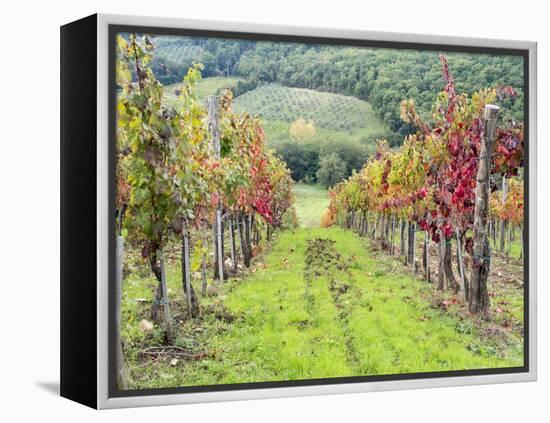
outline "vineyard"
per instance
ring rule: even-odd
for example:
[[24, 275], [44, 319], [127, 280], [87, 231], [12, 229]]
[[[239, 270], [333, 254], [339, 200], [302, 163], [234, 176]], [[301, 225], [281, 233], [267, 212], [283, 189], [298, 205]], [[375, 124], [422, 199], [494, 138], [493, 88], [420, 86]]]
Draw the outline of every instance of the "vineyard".
[[[384, 141], [380, 141], [376, 155], [359, 172], [337, 186], [331, 194], [331, 203], [322, 221], [323, 226], [338, 225], [356, 230], [365, 235], [370, 231], [372, 238], [380, 241], [383, 248], [394, 254], [395, 233], [400, 230], [402, 250], [407, 246], [406, 262], [416, 271], [418, 264], [415, 256], [416, 230], [425, 232], [423, 261], [426, 280], [430, 283], [429, 241], [438, 244], [438, 290], [449, 289], [462, 295], [472, 313], [488, 313], [489, 301], [487, 282], [491, 257], [488, 231], [495, 237], [498, 219], [500, 231], [501, 251], [506, 243], [505, 233], [508, 226], [508, 245], [512, 242], [513, 227], [523, 221], [523, 183], [511, 178], [517, 177], [522, 165], [523, 147], [523, 126], [510, 121], [505, 127], [495, 127], [498, 108], [488, 105], [500, 97], [516, 95], [513, 89], [507, 87], [481, 91], [471, 98], [456, 93], [454, 80], [449, 72], [446, 59], [442, 58], [446, 87], [434, 108], [432, 128], [416, 114], [413, 100], [402, 101], [402, 118], [418, 127], [418, 133], [408, 137], [398, 151], [390, 151]], [[455, 278], [452, 268], [452, 240], [457, 242], [457, 252], [459, 277]], [[496, 192], [496, 183], [492, 187], [490, 175], [498, 175], [502, 181], [501, 193], [489, 196], [489, 192]], [[469, 266], [464, 263], [467, 252], [471, 262]], [[483, 112], [488, 123], [484, 126], [481, 117]], [[471, 268], [470, 280], [466, 273]]]
[[[380, 138], [387, 131], [367, 101], [343, 95], [268, 83], [239, 94], [240, 77], [202, 76], [203, 64], [177, 61], [206, 54], [209, 42], [179, 43], [167, 37], [155, 44], [148, 36], [117, 36], [117, 84], [120, 89], [117, 106], [116, 261], [117, 385], [122, 389], [131, 389], [512, 367], [523, 365], [523, 124], [502, 119], [495, 104], [508, 104], [518, 94], [508, 86], [485, 87], [472, 95], [460, 94], [445, 57], [441, 56], [444, 90], [436, 97], [430, 117], [418, 112], [413, 99], [401, 99], [401, 120], [415, 129], [397, 148]], [[182, 82], [163, 84], [163, 59], [186, 69]], [[235, 54], [224, 59], [226, 73], [239, 68]], [[345, 164], [331, 169], [328, 156]], [[331, 182], [326, 190], [312, 175]], [[300, 160], [304, 150], [315, 166]]]
[[[165, 247], [176, 238], [181, 246], [181, 286], [188, 319], [200, 315], [198, 296], [191, 282], [191, 244], [200, 256], [203, 295], [207, 294], [207, 234], [213, 229], [213, 276], [221, 282], [238, 271], [236, 238], [239, 237], [243, 264], [247, 268], [259, 245], [260, 231], [269, 239], [273, 230], [282, 226], [293, 201], [290, 174], [284, 163], [263, 147], [264, 134], [257, 119], [231, 112], [231, 92], [221, 98], [209, 96], [207, 110], [202, 107], [193, 92], [194, 85], [200, 78], [200, 65], [189, 68], [175, 106], [167, 106], [162, 87], [149, 67], [153, 46], [146, 36], [140, 44], [133, 33], [128, 40], [118, 36], [117, 82], [122, 88], [117, 109], [118, 115], [117, 149], [119, 153], [117, 171], [117, 275], [120, 285], [123, 278], [124, 237], [142, 245], [141, 257], [149, 261], [150, 269], [157, 281], [150, 312], [151, 319], [162, 327], [165, 342], [173, 344], [176, 334], [170, 309], [166, 275]], [[230, 237], [230, 264], [225, 261], [225, 231]], [[124, 369], [122, 352], [119, 348], [118, 356], [119, 370]], [[134, 67], [138, 82], [133, 82], [130, 66]], [[125, 376], [119, 374], [120, 384], [125, 385]], [[119, 296], [117, 310], [121, 308]]]

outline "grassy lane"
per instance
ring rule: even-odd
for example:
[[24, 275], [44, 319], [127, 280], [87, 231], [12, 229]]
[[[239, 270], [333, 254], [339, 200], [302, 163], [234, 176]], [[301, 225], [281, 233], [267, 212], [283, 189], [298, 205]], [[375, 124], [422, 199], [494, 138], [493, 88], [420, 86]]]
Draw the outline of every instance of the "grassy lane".
[[[199, 353], [197, 358], [170, 364], [169, 357], [150, 361], [140, 358], [139, 349], [159, 341], [154, 334], [143, 335], [136, 327], [137, 321], [125, 325], [131, 387], [182, 386], [385, 374], [517, 366], [521, 365], [521, 343], [509, 336], [504, 343], [481, 337], [472, 321], [441, 310], [431, 302], [433, 288], [403, 272], [400, 263], [369, 250], [367, 241], [350, 232], [336, 228], [324, 229], [317, 228], [283, 232], [278, 234], [270, 251], [261, 262], [257, 262], [245, 278], [232, 280], [219, 288], [215, 296], [202, 298], [203, 318], [193, 321], [180, 321], [177, 326], [179, 334], [175, 344]], [[125, 291], [126, 306], [137, 303], [135, 296], [144, 296], [150, 286], [136, 280]], [[308, 240], [333, 240], [329, 251], [320, 249], [315, 260], [309, 259]], [[172, 302], [174, 311], [180, 309], [177, 269], [169, 269], [169, 281], [175, 298]]]
[[311, 231], [301, 230], [282, 234], [265, 262], [266, 267], [235, 287], [227, 297], [226, 304], [230, 312], [240, 316], [239, 323], [228, 332], [228, 337], [220, 337], [216, 343], [234, 365], [227, 369], [223, 382], [253, 381], [316, 378], [342, 375], [351, 372], [346, 363], [346, 352], [344, 338], [326, 281], [322, 280], [308, 281], [304, 277], [304, 250]]
[[300, 183], [294, 184], [295, 204], [297, 214], [301, 227], [308, 228], [312, 228], [319, 227], [321, 217], [325, 211], [329, 204], [328, 191], [323, 187], [319, 185], [315, 185]]

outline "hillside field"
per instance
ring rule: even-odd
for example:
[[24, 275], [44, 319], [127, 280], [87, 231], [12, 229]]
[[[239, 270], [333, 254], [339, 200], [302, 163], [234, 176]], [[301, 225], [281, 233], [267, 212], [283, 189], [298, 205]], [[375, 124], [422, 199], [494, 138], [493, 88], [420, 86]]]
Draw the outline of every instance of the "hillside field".
[[159, 60], [172, 62], [172, 63], [184, 66], [193, 60], [196, 60], [204, 55], [205, 51], [200, 46], [194, 45], [189, 41], [184, 41], [171, 37], [161, 37], [157, 42], [156, 56]]
[[[246, 112], [261, 118], [265, 130], [268, 145], [275, 146], [280, 142], [292, 139], [289, 130], [292, 123], [301, 118], [307, 121], [313, 121], [316, 130], [310, 141], [329, 142], [351, 142], [358, 141], [362, 143], [372, 145], [377, 138], [383, 138], [389, 134], [389, 130], [376, 116], [371, 106], [368, 102], [352, 97], [306, 89], [286, 87], [276, 84], [266, 84], [233, 99], [235, 112], [241, 113]], [[223, 88], [234, 89], [240, 78], [214, 77], [201, 79], [197, 84], [195, 90], [197, 97], [204, 102], [207, 96], [219, 94]], [[181, 83], [165, 86], [165, 95], [168, 100], [174, 101], [176, 97], [174, 91]]]
[[244, 112], [255, 113], [267, 121], [293, 123], [298, 116], [308, 121], [312, 120], [317, 128], [321, 128], [339, 131], [350, 132], [362, 128], [369, 128], [374, 132], [382, 132], [386, 129], [376, 117], [369, 103], [352, 97], [307, 89], [286, 87], [276, 84], [266, 84], [246, 93], [236, 99], [235, 108], [237, 112]]

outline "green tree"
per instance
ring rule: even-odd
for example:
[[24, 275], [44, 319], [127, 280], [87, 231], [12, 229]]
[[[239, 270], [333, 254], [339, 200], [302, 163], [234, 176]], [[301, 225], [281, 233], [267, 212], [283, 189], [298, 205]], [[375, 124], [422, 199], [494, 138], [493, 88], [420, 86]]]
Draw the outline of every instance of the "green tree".
[[330, 153], [330, 154], [320, 157], [319, 166], [316, 176], [317, 176], [317, 180], [327, 187], [330, 188], [345, 178], [346, 174], [346, 166], [344, 162], [338, 154], [334, 153]]
[[318, 169], [319, 155], [319, 145], [310, 142], [300, 143], [289, 141], [281, 144], [276, 147], [276, 152], [287, 165], [291, 171], [292, 177], [294, 181], [300, 181], [305, 179], [314, 180]]
[[345, 177], [350, 176], [354, 170], [356, 171], [360, 170], [369, 157], [369, 152], [366, 144], [348, 140], [344, 138], [334, 142], [326, 142], [321, 145], [320, 150], [321, 156], [327, 156], [332, 153], [335, 153], [341, 160], [345, 166]]

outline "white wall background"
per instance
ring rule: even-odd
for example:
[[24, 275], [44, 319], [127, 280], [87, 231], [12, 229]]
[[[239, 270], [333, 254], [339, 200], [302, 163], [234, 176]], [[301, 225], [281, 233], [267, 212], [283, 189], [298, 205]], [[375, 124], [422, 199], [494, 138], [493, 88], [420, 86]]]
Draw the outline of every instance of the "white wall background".
[[[545, 124], [549, 109], [548, 99], [550, 30], [544, 1], [489, 1], [471, 0], [449, 1], [421, 1], [283, 0], [127, 1], [97, 0], [93, 2], [8, 0], [3, 2], [0, 17], [0, 250], [0, 279], [2, 286], [0, 307], [0, 421], [118, 421], [140, 422], [183, 421], [217, 422], [280, 421], [346, 421], [465, 422], [492, 422], [547, 421], [550, 415], [549, 314], [545, 303], [550, 300], [548, 285], [548, 229], [550, 166], [546, 168], [550, 155], [546, 143], [550, 133]], [[384, 31], [532, 40], [539, 42], [539, 231], [539, 382], [531, 383], [270, 400], [96, 412], [58, 397], [54, 392], [58, 383], [59, 323], [59, 25], [96, 12], [343, 28]]]

